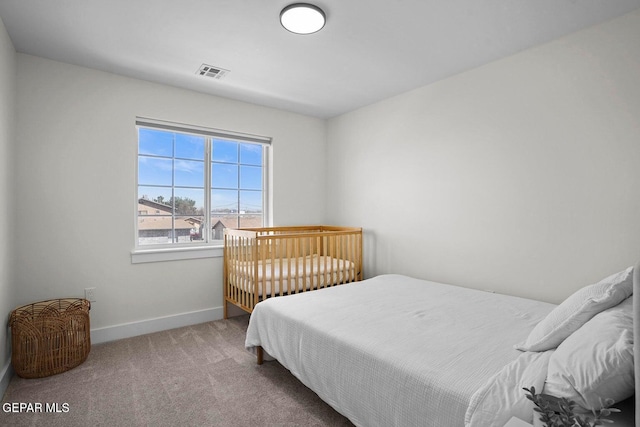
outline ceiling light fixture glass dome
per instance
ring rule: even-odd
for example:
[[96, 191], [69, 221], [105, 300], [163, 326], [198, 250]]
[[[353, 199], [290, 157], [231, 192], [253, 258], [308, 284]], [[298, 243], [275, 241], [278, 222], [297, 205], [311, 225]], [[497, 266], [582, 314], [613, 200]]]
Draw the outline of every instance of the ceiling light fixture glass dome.
[[323, 10], [314, 5], [305, 3], [296, 3], [285, 7], [280, 14], [280, 20], [283, 27], [289, 31], [298, 34], [311, 34], [316, 32], [324, 27], [326, 20], [326, 16]]

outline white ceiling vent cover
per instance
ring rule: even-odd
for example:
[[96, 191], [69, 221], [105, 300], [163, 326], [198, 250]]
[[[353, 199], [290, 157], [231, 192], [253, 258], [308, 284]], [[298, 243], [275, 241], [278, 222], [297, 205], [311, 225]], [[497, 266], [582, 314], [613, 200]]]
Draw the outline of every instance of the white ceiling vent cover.
[[206, 64], [202, 64], [198, 71], [195, 73], [201, 76], [210, 77], [217, 79], [221, 79], [231, 71], [224, 69]]

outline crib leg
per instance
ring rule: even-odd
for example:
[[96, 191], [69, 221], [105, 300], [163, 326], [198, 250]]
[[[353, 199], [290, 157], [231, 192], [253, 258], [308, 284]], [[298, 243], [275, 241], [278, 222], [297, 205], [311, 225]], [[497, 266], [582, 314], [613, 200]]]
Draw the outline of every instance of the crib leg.
[[263, 358], [264, 356], [263, 349], [260, 345], [256, 348], [257, 362], [258, 365], [262, 365], [263, 363]]

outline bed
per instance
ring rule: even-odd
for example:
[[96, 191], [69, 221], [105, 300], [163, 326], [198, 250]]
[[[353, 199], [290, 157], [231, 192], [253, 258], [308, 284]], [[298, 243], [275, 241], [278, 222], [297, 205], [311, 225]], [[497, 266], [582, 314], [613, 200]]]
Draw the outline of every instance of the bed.
[[[628, 360], [615, 375], [589, 368], [587, 377], [598, 376], [618, 381], [611, 384], [615, 400], [628, 401], [633, 391], [633, 333], [638, 333], [638, 311], [640, 296], [640, 267], [625, 270], [584, 288], [559, 305], [421, 280], [399, 275], [384, 275], [338, 287], [263, 301], [254, 308], [247, 332], [246, 347], [258, 354], [258, 359], [276, 359], [322, 399], [359, 426], [504, 426], [513, 416], [532, 423], [533, 407], [522, 388], [534, 386], [538, 390], [564, 387], [562, 380], [573, 381], [571, 369], [582, 369], [593, 355], [605, 351], [591, 331], [606, 330], [605, 336], [621, 336], [613, 346]], [[620, 334], [608, 332], [618, 327], [627, 328]], [[623, 320], [612, 329], [611, 318]], [[574, 390], [582, 390], [582, 384], [570, 384]], [[604, 298], [592, 293], [607, 290]]]
[[250, 313], [258, 302], [271, 297], [295, 294], [362, 280], [362, 228], [315, 225], [301, 226], [226, 229], [224, 236], [224, 317], [228, 318], [228, 303]]

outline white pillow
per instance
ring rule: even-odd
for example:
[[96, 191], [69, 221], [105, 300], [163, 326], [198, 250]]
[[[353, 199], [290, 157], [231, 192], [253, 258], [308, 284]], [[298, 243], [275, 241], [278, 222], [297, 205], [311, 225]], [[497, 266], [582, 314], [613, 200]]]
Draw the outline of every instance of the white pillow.
[[570, 296], [546, 316], [531, 332], [525, 342], [515, 345], [516, 349], [524, 351], [544, 351], [555, 348], [566, 338], [574, 332], [595, 315], [600, 312], [616, 305], [627, 298], [632, 294], [633, 286], [632, 276], [633, 266], [623, 271], [612, 275], [595, 284], [584, 287]]
[[618, 403], [634, 394], [633, 325], [632, 298], [627, 298], [624, 302], [595, 316], [563, 342], [550, 357], [544, 393], [572, 400], [580, 406], [588, 410], [601, 409], [605, 399], [609, 398]]

